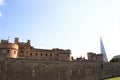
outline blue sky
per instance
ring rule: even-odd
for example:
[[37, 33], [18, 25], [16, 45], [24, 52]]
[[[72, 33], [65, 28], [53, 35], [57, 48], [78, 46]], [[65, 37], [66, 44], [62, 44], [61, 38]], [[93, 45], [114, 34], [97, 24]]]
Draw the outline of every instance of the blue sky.
[[119, 0], [0, 0], [0, 39], [7, 39], [8, 35], [10, 38], [11, 43], [15, 37], [19, 37], [21, 42], [22, 41], [27, 41], [25, 40], [30, 39], [33, 46], [35, 47], [42, 48], [46, 48], [50, 49], [55, 48], [70, 49], [72, 50], [72, 54], [74, 57], [87, 56], [86, 52], [94, 52], [99, 53], [100, 51], [99, 46], [100, 48], [100, 37], [101, 35], [105, 46], [108, 58], [110, 59], [115, 55], [119, 55], [120, 53], [120, 4], [119, 6], [120, 2]]

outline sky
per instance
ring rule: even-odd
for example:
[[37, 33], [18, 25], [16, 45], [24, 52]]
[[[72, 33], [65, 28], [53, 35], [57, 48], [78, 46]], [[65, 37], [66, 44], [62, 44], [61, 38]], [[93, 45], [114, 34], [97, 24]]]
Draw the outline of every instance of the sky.
[[67, 49], [71, 49], [72, 53], [72, 54], [74, 58], [83, 56], [87, 58], [87, 52], [91, 52], [100, 53], [100, 38], [101, 36], [103, 41], [109, 61], [113, 56], [118, 55], [120, 55], [120, 4], [120, 0], [0, 0], [0, 39], [8, 39], [8, 35], [9, 37], [10, 42], [13, 42], [15, 37], [19, 37], [19, 41], [26, 42], [27, 38], [31, 40], [31, 45], [37, 48], [50, 49], [54, 48]]

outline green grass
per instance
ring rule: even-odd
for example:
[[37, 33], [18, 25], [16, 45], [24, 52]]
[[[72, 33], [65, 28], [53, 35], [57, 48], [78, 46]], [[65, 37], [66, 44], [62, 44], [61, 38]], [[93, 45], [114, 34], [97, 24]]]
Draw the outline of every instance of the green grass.
[[120, 77], [116, 77], [116, 78], [104, 79], [107, 80], [120, 80]]

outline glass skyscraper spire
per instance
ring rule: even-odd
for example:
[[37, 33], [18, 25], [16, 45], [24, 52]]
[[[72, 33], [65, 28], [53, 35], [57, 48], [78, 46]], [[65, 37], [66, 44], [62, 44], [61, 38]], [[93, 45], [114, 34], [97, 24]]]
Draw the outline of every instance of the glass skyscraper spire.
[[100, 53], [104, 55], [103, 56], [104, 62], [108, 62], [108, 60], [104, 46], [102, 39], [101, 37], [100, 39]]

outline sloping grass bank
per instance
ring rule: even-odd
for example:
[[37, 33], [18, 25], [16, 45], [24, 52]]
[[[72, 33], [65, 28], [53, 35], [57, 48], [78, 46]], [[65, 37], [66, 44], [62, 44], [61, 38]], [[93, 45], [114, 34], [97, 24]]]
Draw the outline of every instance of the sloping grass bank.
[[116, 77], [116, 78], [104, 79], [107, 80], [120, 80], [120, 77]]

